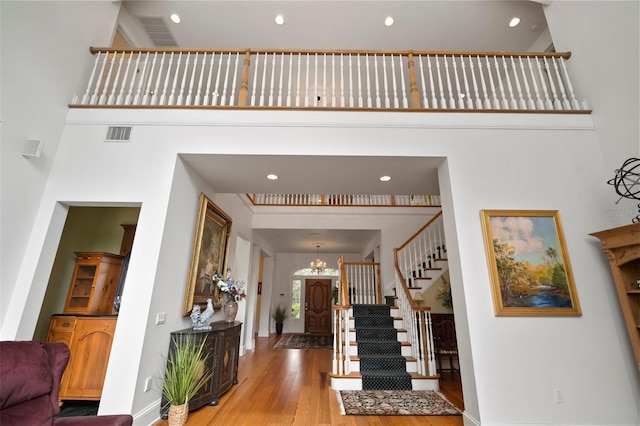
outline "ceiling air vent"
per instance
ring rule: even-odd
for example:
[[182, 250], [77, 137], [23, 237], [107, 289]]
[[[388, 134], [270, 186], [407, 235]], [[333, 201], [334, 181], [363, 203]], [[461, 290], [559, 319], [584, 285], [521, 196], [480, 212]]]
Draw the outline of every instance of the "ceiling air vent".
[[122, 126], [118, 127], [114, 126], [109, 126], [107, 132], [105, 142], [131, 142], [131, 135], [132, 127], [126, 127]]
[[165, 23], [164, 19], [160, 17], [137, 17], [150, 38], [156, 47], [177, 47], [177, 44]]

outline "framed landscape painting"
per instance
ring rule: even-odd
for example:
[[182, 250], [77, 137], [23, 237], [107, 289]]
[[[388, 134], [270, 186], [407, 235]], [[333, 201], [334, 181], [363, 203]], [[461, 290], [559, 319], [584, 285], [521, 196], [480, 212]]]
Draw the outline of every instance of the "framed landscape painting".
[[207, 299], [211, 298], [215, 309], [222, 309], [222, 300], [218, 287], [213, 281], [213, 273], [225, 273], [227, 266], [227, 261], [232, 222], [231, 218], [201, 192], [200, 196], [191, 256], [191, 262], [188, 276], [183, 309], [183, 316], [188, 316], [195, 304], [199, 304], [202, 310], [206, 309]]
[[528, 210], [481, 210], [481, 216], [485, 247], [489, 270], [495, 314], [499, 316], [579, 316], [581, 312], [559, 216], [558, 211]]

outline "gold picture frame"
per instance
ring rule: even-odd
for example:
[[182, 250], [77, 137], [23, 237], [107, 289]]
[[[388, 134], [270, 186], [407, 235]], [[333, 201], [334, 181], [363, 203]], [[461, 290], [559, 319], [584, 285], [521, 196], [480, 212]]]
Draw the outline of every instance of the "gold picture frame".
[[212, 298], [214, 309], [219, 310], [222, 306], [222, 299], [218, 288], [212, 277], [214, 273], [226, 273], [229, 247], [229, 241], [231, 233], [232, 219], [202, 192], [199, 198], [199, 203], [192, 249], [191, 259], [183, 307], [183, 316], [189, 316], [194, 305], [198, 304], [204, 310], [207, 304], [207, 299]]
[[495, 313], [496, 316], [580, 316], [581, 312], [558, 210], [480, 210]]

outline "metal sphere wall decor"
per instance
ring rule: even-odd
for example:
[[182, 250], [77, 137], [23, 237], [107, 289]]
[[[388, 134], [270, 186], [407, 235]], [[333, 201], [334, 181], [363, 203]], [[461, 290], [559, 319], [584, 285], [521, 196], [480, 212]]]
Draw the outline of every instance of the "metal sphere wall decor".
[[[640, 158], [630, 158], [625, 160], [620, 168], [615, 170], [615, 177], [606, 182], [614, 186], [616, 193], [621, 197], [616, 201], [616, 205], [622, 198], [640, 200]], [[639, 211], [637, 216], [632, 219], [632, 223], [636, 223], [640, 222], [640, 204], [638, 204]]]

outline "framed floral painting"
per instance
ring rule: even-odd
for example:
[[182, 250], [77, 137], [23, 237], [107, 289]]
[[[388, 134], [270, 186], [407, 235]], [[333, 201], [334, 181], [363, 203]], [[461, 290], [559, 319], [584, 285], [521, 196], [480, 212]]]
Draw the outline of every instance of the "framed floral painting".
[[485, 248], [488, 263], [495, 314], [499, 316], [580, 316], [581, 312], [558, 211], [526, 210], [481, 210], [481, 216]]
[[204, 310], [207, 304], [207, 299], [212, 299], [214, 309], [221, 310], [222, 302], [218, 287], [213, 279], [214, 274], [226, 272], [228, 259], [229, 241], [231, 233], [232, 219], [221, 209], [202, 193], [200, 195], [189, 271], [183, 307], [183, 316], [188, 316], [196, 303]]

